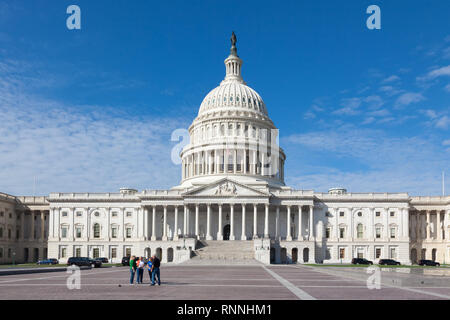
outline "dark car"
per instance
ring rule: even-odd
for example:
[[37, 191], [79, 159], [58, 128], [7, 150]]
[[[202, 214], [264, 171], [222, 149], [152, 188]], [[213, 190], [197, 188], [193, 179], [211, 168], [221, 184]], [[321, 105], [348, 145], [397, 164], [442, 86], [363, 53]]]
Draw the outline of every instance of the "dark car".
[[421, 266], [439, 266], [441, 265], [437, 262], [430, 260], [420, 260], [418, 264]]
[[373, 262], [363, 258], [353, 258], [351, 262], [353, 264], [358, 265], [356, 264], [367, 265], [373, 265]]
[[102, 263], [101, 261], [97, 261], [87, 257], [72, 257], [68, 259], [67, 265], [71, 266], [75, 265], [76, 266], [87, 266], [94, 267], [96, 268], [101, 267]]
[[49, 259], [40, 260], [36, 263], [39, 265], [54, 265], [59, 264], [59, 261], [56, 259], [53, 258]]
[[392, 259], [380, 259], [379, 261], [379, 265], [401, 265], [400, 262], [396, 261]]
[[102, 258], [96, 258], [93, 260], [97, 260], [101, 262], [102, 263], [107, 263], [109, 262], [108, 258], [104, 257], [100, 257]]
[[128, 255], [127, 257], [123, 257], [122, 260], [122, 265], [125, 266], [129, 266], [130, 261], [130, 257]]

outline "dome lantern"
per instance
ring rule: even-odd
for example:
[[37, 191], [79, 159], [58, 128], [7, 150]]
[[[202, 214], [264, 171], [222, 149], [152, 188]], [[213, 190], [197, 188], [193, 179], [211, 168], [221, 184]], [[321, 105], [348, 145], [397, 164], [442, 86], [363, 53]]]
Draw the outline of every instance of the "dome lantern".
[[245, 84], [241, 75], [241, 70], [243, 62], [237, 54], [237, 46], [236, 48], [237, 39], [235, 34], [233, 31], [231, 39], [231, 48], [229, 57], [225, 61], [226, 70], [226, 74], [225, 79], [221, 83], [224, 84], [230, 82], [237, 82]]

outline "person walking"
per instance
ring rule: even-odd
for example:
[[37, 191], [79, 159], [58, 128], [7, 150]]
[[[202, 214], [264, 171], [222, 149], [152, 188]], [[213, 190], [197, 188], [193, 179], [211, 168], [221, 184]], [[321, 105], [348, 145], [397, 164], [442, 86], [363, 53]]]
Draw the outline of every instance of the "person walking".
[[143, 257], [140, 257], [139, 262], [137, 265], [138, 271], [138, 283], [142, 284], [143, 282], [143, 276], [144, 272], [145, 262]]
[[158, 279], [158, 283], [159, 287], [161, 285], [160, 276], [160, 259], [155, 256], [157, 255], [153, 255], [152, 270], [152, 284], [150, 285], [154, 286], [155, 284], [155, 279], [156, 275]]
[[135, 256], [131, 256], [129, 264], [130, 268], [130, 284], [133, 284], [134, 280], [135, 272], [136, 274], [136, 258]]

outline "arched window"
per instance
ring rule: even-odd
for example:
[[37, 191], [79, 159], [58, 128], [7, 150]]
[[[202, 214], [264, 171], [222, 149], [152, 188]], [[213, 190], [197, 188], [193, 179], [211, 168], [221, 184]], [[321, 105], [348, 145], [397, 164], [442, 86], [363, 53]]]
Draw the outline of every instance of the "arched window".
[[100, 238], [100, 225], [97, 223], [95, 223], [93, 227], [94, 234], [94, 238]]
[[362, 224], [358, 224], [357, 227], [357, 238], [359, 239], [363, 238], [363, 226]]

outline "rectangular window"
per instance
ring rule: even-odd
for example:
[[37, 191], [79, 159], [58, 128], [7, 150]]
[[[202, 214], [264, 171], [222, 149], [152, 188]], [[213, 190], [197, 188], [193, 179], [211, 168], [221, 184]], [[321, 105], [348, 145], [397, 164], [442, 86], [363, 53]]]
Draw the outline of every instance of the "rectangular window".
[[344, 217], [345, 213], [345, 212], [342, 211], [339, 213], [340, 217]]
[[131, 227], [127, 227], [126, 230], [126, 238], [131, 238], [132, 236], [132, 229]]
[[375, 251], [375, 258], [378, 259], [381, 257], [381, 248], [376, 248]]
[[376, 229], [376, 238], [381, 238], [381, 229], [382, 228], [378, 227]]
[[390, 214], [391, 217], [394, 217], [395, 216], [395, 212], [391, 211]]
[[130, 211], [126, 212], [126, 217], [131, 217], [132, 216], [132, 212], [128, 212]]
[[62, 214], [63, 217], [67, 217], [68, 215], [69, 214], [65, 211], [63, 211]]
[[339, 229], [340, 231], [340, 237], [341, 239], [345, 238], [345, 228], [341, 228]]
[[115, 211], [112, 212], [112, 217], [117, 217], [118, 215], [119, 214]]
[[131, 248], [127, 247], [129, 248], [126, 248], [125, 252], [126, 250], [126, 256], [129, 257], [131, 256]]
[[61, 248], [61, 258], [66, 258], [67, 254], [67, 250], [64, 246], [64, 248]]
[[380, 212], [376, 212], [376, 217], [380, 217], [381, 213]]
[[326, 228], [326, 238], [329, 239], [330, 237], [331, 232], [331, 228], [327, 227], [329, 228]]
[[345, 248], [340, 248], [339, 251], [339, 255], [340, 259], [345, 259]]
[[0, 248], [0, 258], [3, 258], [3, 248]]
[[77, 227], [76, 230], [76, 238], [81, 238], [82, 236], [82, 229], [81, 227]]
[[117, 238], [117, 228], [115, 227], [114, 226], [111, 230], [111, 237], [113, 238]]
[[93, 251], [93, 258], [99, 258], [100, 256], [100, 252], [99, 248], [94, 248]]
[[82, 212], [81, 211], [77, 211], [76, 214], [77, 217], [81, 217], [82, 216]]
[[12, 252], [11, 248], [8, 248], [8, 258], [11, 258], [12, 254]]
[[117, 258], [117, 248], [112, 248], [111, 251], [111, 258]]
[[67, 227], [62, 227], [61, 232], [61, 237], [63, 238], [67, 238]]
[[390, 231], [390, 238], [393, 239], [396, 237], [396, 230], [395, 228], [391, 228]]
[[75, 257], [81, 257], [81, 248], [77, 247], [75, 250]]

